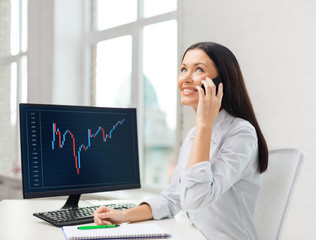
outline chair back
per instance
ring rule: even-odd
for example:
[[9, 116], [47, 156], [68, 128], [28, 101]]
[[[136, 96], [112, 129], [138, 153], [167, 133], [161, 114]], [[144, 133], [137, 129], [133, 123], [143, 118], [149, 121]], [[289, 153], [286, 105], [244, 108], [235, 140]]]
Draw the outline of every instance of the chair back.
[[259, 240], [275, 240], [279, 239], [281, 230], [282, 229], [285, 217], [290, 201], [305, 155], [302, 151], [295, 149], [278, 149], [269, 151], [269, 160], [268, 169], [260, 175], [261, 187], [257, 201], [254, 219]]

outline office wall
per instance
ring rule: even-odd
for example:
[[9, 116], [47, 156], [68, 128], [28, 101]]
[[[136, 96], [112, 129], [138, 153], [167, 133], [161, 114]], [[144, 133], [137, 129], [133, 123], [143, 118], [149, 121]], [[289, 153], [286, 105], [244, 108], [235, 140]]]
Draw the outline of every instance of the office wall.
[[[290, 240], [303, 239], [316, 239], [316, 230], [314, 226], [314, 222], [316, 195], [315, 189], [316, 181], [316, 142], [315, 138], [316, 130], [316, 110], [315, 106], [316, 98], [316, 75], [315, 71], [316, 55], [316, 1], [304, 0], [258, 0], [252, 1], [242, 0], [238, 1], [228, 0], [221, 1], [207, 0], [180, 0], [179, 5], [180, 24], [179, 29], [180, 52], [184, 51], [189, 45], [199, 41], [212, 41], [220, 43], [231, 49], [238, 59], [260, 124], [264, 133], [270, 149], [281, 148], [298, 148], [305, 151], [307, 157], [303, 166], [286, 220], [282, 239]], [[183, 106], [181, 113], [184, 117], [183, 131], [185, 132], [194, 125], [194, 111]]]
[[53, 69], [53, 58], [54, 54], [53, 47], [53, 35], [54, 37], [53, 28], [54, 24], [53, 13], [53, 1], [29, 0], [28, 23], [28, 65], [28, 102], [35, 103], [51, 103], [52, 93], [51, 89], [53, 84], [53, 79], [52, 75]]

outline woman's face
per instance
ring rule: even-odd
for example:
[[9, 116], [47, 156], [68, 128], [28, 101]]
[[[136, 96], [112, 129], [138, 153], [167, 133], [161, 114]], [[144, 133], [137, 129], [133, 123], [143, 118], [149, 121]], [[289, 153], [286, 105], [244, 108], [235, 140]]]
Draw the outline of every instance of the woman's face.
[[195, 86], [201, 86], [201, 80], [205, 80], [207, 76], [213, 80], [218, 74], [217, 70], [214, 63], [203, 50], [197, 49], [193, 49], [188, 51], [185, 55], [180, 68], [180, 73], [178, 79], [178, 85], [181, 95], [181, 103], [184, 105], [192, 106], [196, 112], [199, 99], [199, 94]]

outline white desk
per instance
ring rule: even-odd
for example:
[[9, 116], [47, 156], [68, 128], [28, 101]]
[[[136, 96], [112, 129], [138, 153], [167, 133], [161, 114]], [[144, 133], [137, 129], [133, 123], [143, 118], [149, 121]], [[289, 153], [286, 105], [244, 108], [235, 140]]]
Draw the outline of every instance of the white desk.
[[[64, 238], [62, 230], [32, 215], [35, 212], [39, 212], [59, 209], [66, 201], [57, 199], [51, 200], [45, 199], [37, 200], [31, 199], [33, 200], [6, 200], [0, 201], [0, 239], [21, 240], [63, 240]], [[175, 218], [156, 221], [154, 220], [145, 222], [154, 222], [164, 229], [172, 234], [172, 240], [205, 240], [205, 238], [185, 216], [182, 212], [175, 217]], [[86, 206], [91, 205], [91, 202], [85, 201], [81, 201], [79, 205], [82, 206]]]

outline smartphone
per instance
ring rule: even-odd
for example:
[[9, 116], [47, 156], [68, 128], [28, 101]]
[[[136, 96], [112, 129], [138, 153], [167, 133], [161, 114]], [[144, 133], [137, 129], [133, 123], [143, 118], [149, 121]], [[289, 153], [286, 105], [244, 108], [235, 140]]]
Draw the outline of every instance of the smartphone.
[[[218, 91], [218, 87], [219, 85], [222, 81], [221, 76], [219, 76], [217, 77], [213, 79], [212, 79], [216, 87], [216, 95]], [[201, 86], [204, 91], [205, 94], [205, 88], [203, 84]]]

